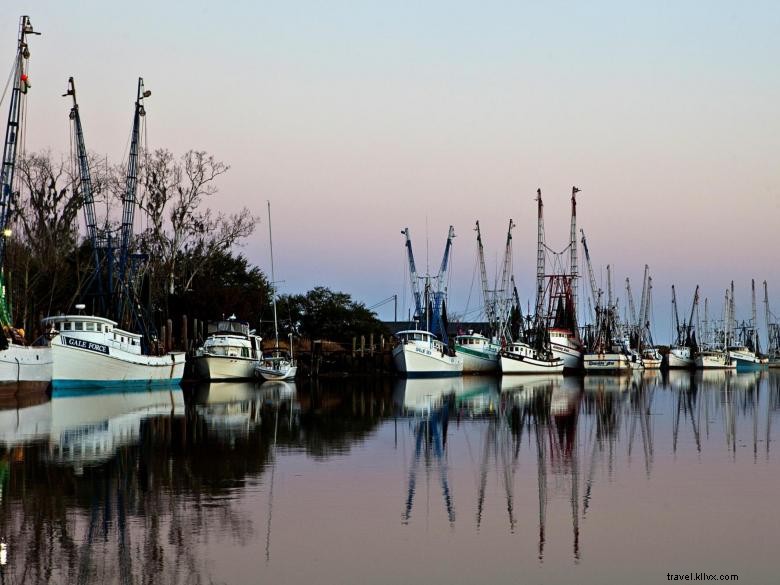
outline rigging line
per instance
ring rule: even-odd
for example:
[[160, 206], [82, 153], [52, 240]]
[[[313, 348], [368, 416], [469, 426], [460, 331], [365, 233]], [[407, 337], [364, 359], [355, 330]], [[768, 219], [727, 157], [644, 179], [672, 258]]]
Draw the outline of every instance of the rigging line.
[[14, 76], [14, 72], [16, 71], [18, 64], [18, 57], [14, 57], [12, 66], [2, 94], [0, 97], [0, 105], [1, 107], [7, 94], [7, 91]]

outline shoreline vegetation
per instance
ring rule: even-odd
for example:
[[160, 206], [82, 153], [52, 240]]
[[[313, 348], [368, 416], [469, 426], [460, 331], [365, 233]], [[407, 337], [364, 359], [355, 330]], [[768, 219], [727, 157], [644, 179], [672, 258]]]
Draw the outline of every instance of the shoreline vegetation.
[[[136, 228], [130, 250], [137, 269], [130, 285], [146, 322], [149, 347], [192, 351], [204, 339], [205, 323], [232, 315], [249, 323], [267, 342], [273, 343], [272, 285], [264, 270], [252, 264], [238, 249], [261, 221], [246, 207], [231, 215], [210, 208], [218, 192], [218, 178], [229, 171], [229, 166], [204, 151], [190, 150], [179, 156], [164, 148], [144, 153], [140, 158]], [[91, 244], [81, 224], [84, 205], [78, 174], [67, 157], [57, 157], [47, 150], [20, 156], [14, 204], [7, 239], [5, 274], [12, 324], [28, 344], [45, 335], [40, 323], [45, 316], [74, 312], [74, 305], [84, 303], [87, 314], [100, 312]], [[297, 352], [310, 357], [304, 368], [309, 373], [328, 372], [333, 355], [340, 368], [360, 352], [360, 336], [389, 344], [390, 332], [364, 304], [353, 301], [350, 295], [317, 285], [305, 293], [281, 294], [277, 300], [280, 338], [287, 347], [291, 335]], [[125, 188], [125, 166], [91, 154], [90, 165], [98, 224], [107, 234], [118, 233], [121, 223], [122, 199]], [[382, 353], [367, 349], [364, 340], [362, 356]], [[131, 329], [131, 315], [119, 325]], [[361, 366], [357, 370], [384, 368]]]

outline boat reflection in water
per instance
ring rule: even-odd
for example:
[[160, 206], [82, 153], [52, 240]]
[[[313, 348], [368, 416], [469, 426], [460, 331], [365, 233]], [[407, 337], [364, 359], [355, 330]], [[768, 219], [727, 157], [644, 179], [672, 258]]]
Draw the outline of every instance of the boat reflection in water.
[[82, 392], [70, 388], [67, 396], [55, 396], [51, 402], [51, 427], [49, 439], [51, 461], [72, 466], [77, 473], [82, 472], [85, 465], [94, 465], [112, 459], [121, 447], [137, 444], [140, 439], [142, 422], [157, 417], [184, 416], [184, 401], [182, 391], [179, 387], [162, 390], [140, 390], [117, 392], [115, 388], [97, 391], [92, 387]]
[[245, 382], [203, 382], [198, 384], [194, 390], [192, 399], [195, 411], [208, 427], [215, 431], [229, 434], [234, 431], [245, 432], [261, 424], [263, 409], [283, 407], [293, 410], [296, 393], [295, 382], [274, 381], [259, 383], [247, 381]]

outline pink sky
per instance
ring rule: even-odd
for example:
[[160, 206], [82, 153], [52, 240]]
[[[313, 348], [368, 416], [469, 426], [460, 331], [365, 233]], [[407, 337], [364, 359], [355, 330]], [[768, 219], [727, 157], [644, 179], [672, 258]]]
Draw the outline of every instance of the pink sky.
[[[301, 292], [319, 284], [348, 292], [368, 306], [395, 293], [403, 295], [405, 263], [401, 228], [411, 228], [418, 256], [424, 259], [426, 224], [432, 265], [438, 264], [448, 224], [456, 228], [450, 307], [458, 313], [466, 308], [474, 265], [473, 221], [480, 219], [490, 259], [500, 253], [509, 216], [515, 219], [515, 273], [523, 296], [530, 296], [535, 267], [535, 189], [543, 188], [550, 242], [567, 242], [570, 187], [581, 187], [579, 215], [597, 266], [614, 265], [619, 286], [629, 274], [637, 290], [645, 262], [654, 275], [657, 338], [667, 339], [669, 286], [676, 282], [686, 306], [697, 282], [717, 304], [731, 279], [737, 282], [738, 315], [748, 317], [750, 277], [768, 280], [774, 305], [780, 309], [780, 278], [776, 273], [780, 124], [776, 111], [780, 90], [775, 63], [779, 9], [771, 3], [739, 7], [625, 7], [620, 3], [584, 7], [506, 3], [399, 5], [380, 3], [233, 3], [228, 13], [212, 2], [109, 6], [93, 1], [70, 5], [13, 1], [0, 25], [0, 42], [10, 67], [18, 15], [26, 12], [44, 36], [33, 38], [27, 147], [68, 150], [68, 103], [60, 97], [69, 75], [76, 77], [88, 148], [120, 160], [127, 147], [136, 79], [141, 74], [153, 94], [147, 105], [150, 146], [174, 150], [205, 149], [231, 165], [213, 205], [228, 212], [246, 205], [263, 215], [266, 198], [273, 204], [277, 276], [283, 292]], [[269, 265], [265, 222], [242, 251], [264, 269]], [[392, 305], [384, 306], [379, 316], [392, 319]]]

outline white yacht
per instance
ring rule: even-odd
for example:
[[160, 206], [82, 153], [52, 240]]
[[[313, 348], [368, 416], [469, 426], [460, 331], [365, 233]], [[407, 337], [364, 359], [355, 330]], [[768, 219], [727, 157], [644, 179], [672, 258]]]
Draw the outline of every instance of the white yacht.
[[248, 323], [236, 320], [234, 315], [228, 319], [208, 324], [208, 336], [202, 346], [196, 350], [195, 357], [196, 372], [200, 378], [211, 380], [251, 379], [255, 377], [255, 369], [258, 364], [261, 351], [261, 338], [250, 331]]
[[408, 377], [415, 377], [460, 376], [463, 371], [464, 361], [461, 356], [453, 354], [448, 347], [429, 332], [424, 330], [406, 330], [397, 333], [398, 345], [391, 350], [395, 366], [401, 375]]
[[513, 342], [500, 352], [500, 367], [503, 374], [528, 374], [551, 373], [562, 373], [564, 368], [564, 360], [554, 355], [552, 351], [540, 351], [523, 342]]
[[100, 317], [77, 314], [49, 317], [43, 320], [44, 325], [51, 328], [52, 378], [53, 391], [73, 389], [103, 389], [113, 386], [119, 387], [177, 385], [183, 376], [185, 357], [184, 352], [173, 352], [162, 355], [147, 355], [142, 352], [142, 336], [117, 328], [115, 321]]
[[456, 354], [463, 358], [463, 373], [496, 373], [499, 369], [499, 353], [502, 347], [483, 335], [469, 331], [468, 333], [456, 336], [454, 345]]

